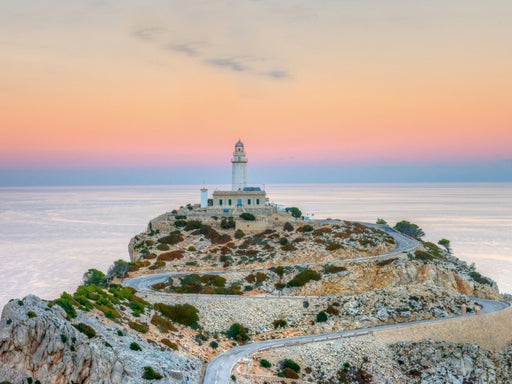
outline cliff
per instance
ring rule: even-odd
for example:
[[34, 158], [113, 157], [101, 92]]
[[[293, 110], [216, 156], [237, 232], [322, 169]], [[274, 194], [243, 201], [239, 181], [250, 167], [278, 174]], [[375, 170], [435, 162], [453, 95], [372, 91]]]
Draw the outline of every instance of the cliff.
[[[100, 319], [79, 311], [76, 319], [69, 321], [63, 309], [57, 305], [49, 307], [47, 302], [31, 295], [22, 300], [13, 300], [4, 307], [0, 323], [0, 379], [17, 384], [28, 378], [45, 383], [63, 384], [68, 382], [97, 384], [143, 383], [144, 367], [149, 367], [163, 376], [159, 383], [197, 383], [201, 364], [197, 359], [190, 359], [161, 349], [134, 334], [127, 334], [123, 328], [114, 324], [107, 324]], [[76, 326], [87, 332], [90, 328], [96, 333], [91, 338], [78, 330]], [[130, 345], [135, 342], [141, 347], [141, 351], [131, 350]], [[84, 323], [87, 327], [79, 326]]]

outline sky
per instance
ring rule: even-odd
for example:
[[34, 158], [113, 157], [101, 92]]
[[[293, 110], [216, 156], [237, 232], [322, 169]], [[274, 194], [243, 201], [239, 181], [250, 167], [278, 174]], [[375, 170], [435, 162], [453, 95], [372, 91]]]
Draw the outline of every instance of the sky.
[[49, 185], [172, 184], [229, 183], [232, 150], [239, 137], [244, 142], [249, 160], [249, 181], [259, 183], [300, 182], [505, 181], [512, 181], [512, 2], [508, 0], [473, 1], [347, 0], [172, 0], [73, 0], [0, 0], [0, 186]]

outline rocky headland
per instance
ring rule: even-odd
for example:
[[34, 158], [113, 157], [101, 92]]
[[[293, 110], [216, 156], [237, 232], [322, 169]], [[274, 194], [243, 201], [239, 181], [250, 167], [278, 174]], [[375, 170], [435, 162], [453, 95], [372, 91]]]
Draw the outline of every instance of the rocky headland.
[[[459, 316], [465, 314], [476, 317], [481, 308], [480, 299], [507, 301], [494, 282], [452, 255], [448, 248], [404, 236], [388, 227], [337, 220], [299, 221], [283, 211], [271, 219], [257, 216], [253, 219], [206, 216], [190, 206], [159, 216], [129, 242], [130, 262], [118, 260], [106, 274], [91, 268], [84, 276], [84, 283], [74, 294], [64, 293], [54, 301], [45, 301], [33, 296], [12, 300], [3, 309], [0, 324], [0, 380], [13, 383], [200, 383], [205, 367], [214, 357], [239, 345], [294, 336], [314, 335]], [[278, 382], [359, 383], [506, 383], [511, 377], [511, 348], [493, 352], [474, 345], [427, 340], [386, 343], [370, 334], [362, 336], [270, 349], [252, 356], [250, 367], [239, 365], [233, 371], [232, 381], [251, 383]], [[290, 359], [301, 368], [287, 365]]]

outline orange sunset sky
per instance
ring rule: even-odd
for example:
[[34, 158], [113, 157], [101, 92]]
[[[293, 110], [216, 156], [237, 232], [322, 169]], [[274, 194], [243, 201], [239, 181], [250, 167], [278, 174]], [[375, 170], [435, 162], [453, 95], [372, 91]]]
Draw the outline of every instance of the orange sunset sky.
[[[402, 181], [404, 173], [431, 175], [424, 180], [459, 181], [491, 180], [512, 181], [512, 2], [508, 0], [473, 1], [347, 0], [232, 0], [120, 1], [18, 0], [0, 2], [0, 186], [37, 184], [50, 174], [54, 185], [68, 184], [70, 175], [86, 171], [85, 184], [106, 182], [94, 176], [110, 170], [120, 177], [112, 182], [130, 184], [130, 171], [144, 173], [146, 183], [202, 183], [214, 168], [225, 174], [234, 144], [240, 137], [246, 145], [253, 177], [279, 182], [279, 173], [301, 175], [301, 169], [319, 178], [282, 179], [288, 182], [365, 180], [346, 176], [366, 172], [369, 181], [386, 181], [371, 176], [383, 174], [379, 167], [387, 167], [389, 181]], [[160, 172], [170, 172], [177, 176], [162, 180]], [[191, 170], [199, 172], [196, 179], [184, 176]], [[345, 170], [325, 173], [325, 180], [319, 170]]]

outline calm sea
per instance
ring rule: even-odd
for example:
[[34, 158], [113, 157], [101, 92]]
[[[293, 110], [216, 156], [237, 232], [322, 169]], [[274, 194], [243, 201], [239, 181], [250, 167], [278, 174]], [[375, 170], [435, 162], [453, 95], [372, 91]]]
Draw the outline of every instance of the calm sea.
[[[114, 260], [128, 258], [127, 245], [131, 237], [144, 230], [150, 219], [187, 203], [199, 203], [199, 186], [143, 186], [137, 187], [11, 188], [0, 188], [0, 308], [10, 299], [32, 293], [48, 299], [58, 296], [63, 290], [73, 291], [80, 282], [83, 274], [88, 268], [97, 268], [105, 271]], [[383, 218], [392, 224], [403, 219], [416, 223], [424, 229], [427, 240], [436, 242], [443, 237], [451, 240], [454, 253], [460, 258], [476, 265], [480, 272], [496, 280], [502, 292], [512, 292], [512, 183], [443, 184], [418, 183], [414, 184], [335, 184], [267, 185], [266, 190], [272, 201], [287, 206], [298, 206], [304, 213], [317, 218], [336, 218], [374, 222], [378, 218]], [[229, 186], [215, 186], [221, 190]]]

